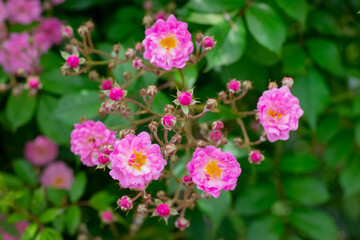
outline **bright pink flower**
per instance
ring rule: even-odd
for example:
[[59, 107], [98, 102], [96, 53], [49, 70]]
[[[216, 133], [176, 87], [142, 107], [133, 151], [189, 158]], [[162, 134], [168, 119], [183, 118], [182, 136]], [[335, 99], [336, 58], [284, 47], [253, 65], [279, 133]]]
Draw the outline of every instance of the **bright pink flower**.
[[1, 0], [0, 3], [0, 23], [3, 23], [7, 17], [7, 11], [5, 7], [5, 5], [3, 1], [4, 0]]
[[298, 124], [299, 118], [303, 115], [303, 111], [300, 107], [298, 98], [297, 98], [291, 94], [289, 87], [285, 86], [280, 87], [282, 88], [275, 88], [265, 91], [259, 100], [257, 104], [257, 108], [259, 113], [259, 119], [267, 134], [267, 137], [271, 143], [277, 140], [287, 140], [289, 137], [289, 131], [293, 131], [298, 128]]
[[222, 136], [222, 133], [218, 131], [212, 131], [210, 134], [210, 139], [215, 142], [220, 141]]
[[110, 90], [112, 87], [112, 81], [110, 80], [104, 80], [102, 83], [102, 89], [105, 90]]
[[145, 31], [146, 36], [142, 43], [145, 47], [144, 58], [149, 59], [151, 63], [166, 70], [170, 70], [174, 67], [181, 68], [185, 67], [186, 63], [189, 59], [189, 55], [193, 52], [193, 44], [191, 40], [191, 35], [187, 28], [188, 27], [186, 23], [179, 21], [177, 21], [174, 15], [170, 15], [165, 23], [165, 21], [159, 18], [154, 25], [150, 28]]
[[62, 34], [62, 25], [60, 21], [56, 18], [46, 18], [48, 19], [43, 19], [40, 24], [34, 31], [34, 45], [41, 50], [42, 53], [46, 53], [53, 45], [56, 45], [61, 43], [63, 37]]
[[8, 13], [8, 18], [10, 22], [15, 23], [25, 24], [25, 25], [29, 24], [34, 21], [39, 20], [42, 9], [41, 8], [41, 4], [40, 0], [8, 0], [6, 4], [6, 8]]
[[240, 81], [238, 81], [234, 79], [235, 80], [231, 80], [227, 85], [227, 87], [229, 91], [233, 91], [233, 93], [238, 93], [240, 90], [241, 85]]
[[169, 215], [170, 213], [170, 208], [167, 204], [163, 203], [159, 205], [158, 205], [156, 209], [158, 215], [162, 217], [165, 217]]
[[2, 239], [5, 240], [20, 240], [21, 236], [23, 235], [26, 229], [29, 224], [28, 221], [22, 221], [14, 224], [19, 234], [19, 237], [16, 237], [8, 234], [7, 232], [3, 231], [0, 228], [0, 234], [2, 235]]
[[116, 101], [120, 101], [121, 99], [124, 95], [123, 91], [121, 90], [123, 89], [117, 88], [112, 88], [109, 93], [109, 96], [111, 100]]
[[129, 197], [125, 195], [121, 197], [122, 198], [117, 200], [117, 204], [121, 209], [123, 211], [129, 210], [133, 208], [133, 203], [130, 197]]
[[39, 54], [34, 45], [30, 44], [30, 38], [28, 33], [24, 32], [22, 33], [11, 33], [10, 38], [2, 43], [0, 50], [0, 64], [6, 72], [14, 74], [18, 74], [20, 70], [26, 74], [33, 72], [34, 67], [39, 65], [40, 60], [39, 58]]
[[169, 129], [175, 126], [176, 122], [176, 118], [174, 116], [170, 115], [168, 115], [164, 116], [161, 120], [161, 124], [162, 123], [164, 127]]
[[220, 195], [221, 189], [226, 191], [230, 190], [234, 190], [236, 186], [237, 179], [241, 172], [240, 164], [239, 164], [234, 156], [229, 152], [222, 152], [220, 148], [217, 148], [213, 146], [208, 146], [204, 148], [196, 148], [196, 149], [191, 160], [187, 165], [187, 169], [189, 172], [193, 182], [197, 185], [197, 188], [206, 192], [210, 194], [216, 198]]
[[120, 181], [120, 185], [124, 188], [136, 188], [144, 190], [146, 184], [153, 180], [158, 180], [164, 167], [167, 163], [161, 154], [160, 146], [156, 144], [151, 144], [150, 135], [146, 132], [142, 132], [136, 136], [131, 134], [126, 135], [124, 139], [115, 142], [114, 151], [110, 154], [109, 158], [111, 162], [111, 169], [110, 174], [112, 178]]
[[27, 85], [30, 89], [34, 89], [35, 90], [41, 88], [41, 84], [42, 85], [39, 79], [39, 77], [35, 76], [29, 76], [27, 79]]
[[203, 44], [204, 48], [208, 48], [212, 49], [210, 48], [214, 47], [215, 43], [213, 37], [205, 37], [203, 41]]
[[79, 66], [79, 57], [74, 55], [70, 55], [67, 59], [66, 62], [70, 68], [75, 68]]
[[58, 154], [58, 148], [57, 144], [52, 141], [48, 138], [44, 136], [37, 136], [34, 140], [30, 141], [29, 141], [25, 144], [24, 155], [27, 160], [32, 163], [32, 164], [42, 166], [40, 165], [45, 165], [55, 160]]
[[114, 222], [115, 221], [115, 217], [112, 212], [108, 210], [109, 211], [104, 211], [100, 213], [101, 221], [106, 224], [109, 224]]
[[42, 186], [46, 187], [48, 186], [59, 189], [70, 189], [73, 182], [74, 174], [73, 175], [73, 170], [67, 166], [65, 162], [59, 161], [58, 161], [48, 165], [44, 170], [40, 179]]
[[102, 146], [107, 145], [112, 145], [115, 139], [115, 132], [107, 129], [103, 123], [99, 121], [95, 122], [90, 120], [82, 124], [74, 124], [75, 128], [71, 134], [71, 150], [75, 155], [80, 155], [80, 159], [84, 165], [89, 166], [94, 166], [99, 164], [97, 157], [101, 150]]
[[249, 153], [249, 155], [248, 159], [250, 163], [258, 164], [265, 159], [264, 157], [259, 150], [254, 150]]
[[182, 92], [178, 98], [180, 104], [185, 106], [190, 105], [191, 101], [192, 101], [192, 97], [190, 93], [188, 92]]
[[211, 125], [212, 130], [217, 131], [219, 131], [223, 129], [224, 127], [224, 125], [222, 121], [218, 120], [216, 121], [214, 121]]

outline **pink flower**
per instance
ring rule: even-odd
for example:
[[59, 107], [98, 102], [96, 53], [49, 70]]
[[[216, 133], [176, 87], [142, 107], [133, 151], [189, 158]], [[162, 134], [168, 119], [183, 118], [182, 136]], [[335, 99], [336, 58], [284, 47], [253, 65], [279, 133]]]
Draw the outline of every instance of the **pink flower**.
[[42, 53], [46, 53], [51, 47], [51, 46], [56, 45], [61, 43], [63, 37], [62, 34], [62, 25], [60, 21], [56, 18], [50, 18], [46, 19], [43, 19], [38, 27], [35, 29], [34, 34], [34, 45], [41, 50]]
[[3, 1], [4, 0], [1, 0], [0, 3], [0, 23], [3, 23], [7, 17], [7, 11], [5, 7], [5, 5]]
[[61, 51], [61, 55], [66, 62], [65, 62], [61, 68], [64, 70], [71, 69], [72, 69], [76, 72], [78, 72], [80, 69], [80, 64], [84, 64], [86, 61], [86, 59], [81, 57], [79, 57], [79, 53], [77, 49], [74, 46], [72, 54], [66, 53], [68, 52]]
[[117, 204], [121, 209], [123, 211], [129, 210], [133, 208], [133, 203], [131, 198], [125, 195], [121, 197], [122, 198], [117, 200]]
[[151, 181], [159, 179], [162, 171], [167, 163], [161, 154], [160, 146], [156, 144], [151, 144], [150, 135], [146, 132], [142, 132], [136, 136], [131, 134], [126, 135], [124, 139], [115, 142], [114, 151], [110, 154], [109, 158], [111, 162], [111, 169], [110, 174], [112, 178], [120, 181], [120, 185], [124, 188], [137, 188], [143, 190], [145, 189], [145, 185]]
[[299, 118], [303, 115], [303, 111], [300, 107], [298, 98], [292, 95], [288, 86], [283, 86], [280, 88], [275, 88], [265, 91], [259, 100], [257, 104], [257, 108], [259, 113], [259, 119], [267, 134], [267, 137], [271, 143], [277, 140], [287, 140], [289, 137], [289, 131], [293, 131], [298, 128], [298, 124]]
[[80, 159], [84, 165], [89, 166], [94, 166], [99, 164], [97, 157], [101, 150], [102, 146], [107, 145], [112, 145], [115, 139], [115, 132], [108, 130], [103, 123], [99, 121], [95, 122], [90, 120], [82, 124], [74, 124], [75, 128], [71, 134], [71, 150], [75, 155], [80, 155]]
[[26, 24], [24, 25], [30, 24], [30, 23], [39, 19], [42, 10], [41, 8], [41, 4], [40, 0], [8, 0], [6, 4], [6, 8], [8, 13], [8, 18], [10, 22], [15, 23]]
[[38, 136], [32, 141], [28, 141], [25, 145], [24, 155], [27, 160], [33, 164], [38, 166], [45, 165], [55, 160], [58, 154], [58, 148], [57, 144], [52, 141], [48, 138], [44, 136]]
[[210, 50], [215, 47], [216, 43], [214, 40], [214, 37], [204, 37], [203, 43], [202, 44], [203, 46], [207, 51]]
[[170, 115], [165, 115], [161, 120], [162, 125], [163, 125], [165, 128], [170, 129], [175, 126], [176, 122], [176, 118], [174, 116]]
[[124, 95], [123, 91], [121, 90], [123, 89], [117, 88], [112, 88], [109, 93], [109, 96], [111, 100], [116, 101], [120, 101]]
[[48, 186], [59, 189], [70, 189], [74, 178], [73, 170], [66, 165], [65, 162], [60, 161], [49, 164], [49, 165], [45, 168], [42, 174], [40, 179], [42, 186], [46, 187]]
[[2, 43], [0, 51], [0, 64], [6, 72], [14, 74], [18, 74], [20, 70], [20, 72], [27, 74], [33, 71], [34, 67], [38, 66], [40, 61], [39, 54], [34, 45], [30, 44], [30, 39], [29, 34], [24, 32], [25, 33], [11, 33], [10, 38]]
[[196, 149], [191, 160], [187, 165], [187, 169], [189, 172], [193, 182], [197, 185], [197, 188], [206, 192], [210, 194], [216, 198], [220, 195], [221, 189], [226, 191], [230, 190], [234, 190], [236, 186], [237, 179], [241, 172], [240, 164], [239, 164], [234, 156], [229, 152], [222, 152], [220, 148], [217, 148], [213, 146], [208, 146], [204, 148], [196, 148]]
[[27, 79], [27, 86], [28, 88], [36, 90], [42, 87], [42, 85], [38, 76], [29, 76]]
[[230, 81], [227, 85], [228, 90], [231, 91], [233, 92], [231, 93], [238, 93], [240, 91], [241, 85], [240, 81], [234, 80], [236, 79], [234, 79]]
[[100, 217], [102, 222], [106, 224], [109, 224], [114, 222], [115, 221], [115, 217], [112, 212], [113, 211], [108, 211], [110, 210], [106, 211], [100, 212]]
[[159, 205], [158, 205], [156, 209], [157, 214], [162, 217], [166, 217], [169, 216], [170, 212], [170, 208], [167, 204], [163, 203]]
[[102, 83], [102, 89], [105, 90], [111, 90], [112, 86], [112, 81], [110, 80], [104, 80]]
[[22, 221], [14, 224], [19, 234], [19, 237], [15, 237], [11, 235], [10, 236], [7, 232], [3, 231], [0, 228], [0, 233], [2, 237], [3, 240], [20, 240], [21, 237], [24, 233], [26, 229], [29, 224], [28, 221]]
[[149, 59], [151, 63], [166, 70], [170, 70], [174, 67], [181, 68], [185, 67], [186, 63], [189, 59], [189, 55], [193, 52], [193, 44], [191, 40], [191, 35], [187, 29], [187, 24], [181, 21], [177, 21], [174, 15], [170, 15], [165, 23], [165, 21], [159, 18], [154, 25], [150, 28], [145, 31], [146, 36], [142, 43], [145, 47], [144, 58]]
[[265, 159], [264, 154], [263, 156], [259, 150], [254, 150], [250, 152], [249, 155], [248, 159], [250, 163], [259, 164]]

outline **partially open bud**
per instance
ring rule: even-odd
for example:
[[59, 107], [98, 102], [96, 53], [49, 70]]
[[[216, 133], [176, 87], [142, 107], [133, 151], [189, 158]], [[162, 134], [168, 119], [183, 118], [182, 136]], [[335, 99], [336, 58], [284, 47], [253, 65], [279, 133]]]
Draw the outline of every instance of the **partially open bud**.
[[248, 159], [250, 163], [259, 164], [261, 164], [259, 163], [265, 159], [265, 158], [261, 153], [259, 150], [254, 150], [250, 152], [249, 155]]
[[104, 165], [108, 163], [109, 161], [109, 160], [108, 156], [103, 155], [105, 154], [99, 153], [98, 158], [98, 160], [99, 164]]
[[222, 136], [222, 133], [218, 131], [212, 131], [210, 134], [210, 138], [213, 142], [217, 142], [221, 140]]
[[130, 59], [135, 57], [136, 56], [136, 52], [135, 49], [131, 48], [128, 48], [125, 53], [125, 55], [126, 59]]
[[288, 86], [290, 88], [293, 86], [294, 82], [293, 78], [288, 77], [284, 77], [282, 80], [282, 86]]
[[102, 223], [109, 224], [113, 223], [114, 221], [115, 223], [115, 217], [111, 211], [102, 211], [104, 212], [100, 212], [100, 216]]
[[121, 209], [123, 211], [129, 210], [133, 208], [133, 203], [130, 197], [129, 197], [125, 195], [126, 196], [124, 196], [120, 199], [117, 200], [117, 204]]
[[182, 184], [185, 186], [189, 186], [188, 187], [192, 185], [193, 185], [193, 184], [191, 176], [187, 175], [183, 176], [182, 180]]
[[190, 226], [190, 224], [189, 220], [188, 220], [183, 217], [180, 217], [176, 219], [175, 223], [175, 227], [179, 229], [181, 231], [183, 231]]
[[218, 97], [221, 101], [225, 101], [227, 98], [228, 97], [226, 92], [224, 91], [222, 91], [218, 93]]
[[112, 88], [109, 93], [109, 96], [111, 100], [116, 101], [120, 101], [124, 95], [123, 91], [121, 90], [123, 89], [117, 88]]
[[237, 93], [241, 90], [241, 82], [236, 80], [237, 79], [234, 79], [230, 81], [227, 85], [227, 87], [228, 91], [232, 93], [232, 94]]
[[30, 89], [36, 90], [42, 87], [42, 85], [38, 76], [29, 76], [27, 79], [27, 87]]
[[149, 124], [149, 128], [150, 132], [153, 132], [151, 133], [156, 132], [158, 131], [158, 128], [159, 124], [157, 122], [153, 121], [152, 120]]
[[164, 108], [165, 113], [168, 114], [172, 114], [174, 112], [175, 108], [172, 104], [167, 104]]
[[242, 87], [247, 91], [253, 88], [252, 83], [251, 81], [247, 80], [246, 80], [242, 82]]
[[276, 82], [269, 82], [268, 87], [269, 90], [274, 88], [278, 88], [278, 86]]
[[62, 36], [65, 38], [72, 38], [73, 36], [73, 28], [70, 26], [62, 26]]
[[171, 142], [175, 144], [179, 144], [181, 141], [182, 140], [182, 136], [178, 133], [177, 133], [171, 138]]
[[135, 70], [139, 70], [143, 69], [144, 65], [144, 63], [142, 59], [138, 58], [137, 58], [133, 60], [133, 69]]
[[140, 43], [140, 42], [135, 45], [135, 50], [140, 52], [144, 52], [145, 48], [142, 43]]
[[154, 85], [150, 85], [149, 87], [148, 85], [146, 92], [147, 90], [147, 95], [151, 97], [154, 97], [158, 92], [158, 88]]
[[214, 40], [214, 37], [205, 37], [202, 44], [206, 51], [213, 49], [215, 47], [216, 43]]
[[211, 125], [212, 130], [217, 131], [219, 131], [223, 129], [224, 127], [224, 125], [222, 121], [218, 120], [216, 121], [214, 121]]
[[169, 156], [174, 155], [175, 155], [176, 151], [177, 153], [177, 148], [175, 144], [171, 143], [170, 143], [166, 145], [165, 148], [165, 155]]
[[176, 122], [176, 120], [174, 116], [170, 115], [168, 115], [164, 116], [161, 120], [161, 123], [165, 128], [170, 129], [175, 126]]
[[208, 99], [206, 103], [205, 110], [208, 111], [214, 110], [217, 106], [217, 100], [213, 98], [209, 98], [211, 99]]

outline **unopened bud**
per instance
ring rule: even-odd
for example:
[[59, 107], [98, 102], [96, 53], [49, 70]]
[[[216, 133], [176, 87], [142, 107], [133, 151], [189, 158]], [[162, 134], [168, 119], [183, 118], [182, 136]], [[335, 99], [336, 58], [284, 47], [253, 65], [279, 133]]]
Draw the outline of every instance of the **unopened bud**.
[[170, 143], [166, 145], [165, 148], [165, 155], [169, 156], [171, 155], [175, 155], [176, 151], [177, 153], [177, 147], [172, 143]]
[[242, 138], [238, 137], [236, 137], [235, 139], [234, 137], [233, 144], [234, 146], [238, 148], [241, 148], [243, 146], [243, 142]]
[[159, 124], [157, 122], [153, 121], [152, 120], [149, 124], [149, 128], [150, 132], [157, 132], [158, 130], [158, 128]]
[[148, 86], [146, 91], [148, 96], [153, 97], [158, 93], [158, 89], [155, 85], [152, 85]]
[[282, 86], [288, 86], [290, 88], [293, 86], [294, 82], [293, 78], [288, 77], [284, 77], [282, 80]]
[[172, 104], [167, 104], [164, 108], [165, 113], [168, 114], [172, 114], [174, 112], [175, 108]]
[[171, 142], [175, 144], [179, 144], [181, 141], [182, 140], [182, 136], [178, 133], [177, 133], [171, 138]]
[[145, 48], [142, 43], [140, 43], [140, 42], [135, 45], [135, 50], [140, 52], [144, 52]]
[[124, 136], [130, 135], [128, 134], [135, 135], [135, 130], [131, 129], [123, 129], [119, 131], [119, 138], [122, 139], [126, 137]]
[[143, 200], [146, 204], [147, 203], [151, 202], [152, 198], [151, 194], [147, 193], [146, 192], [143, 196]]
[[259, 164], [265, 159], [264, 154], [263, 156], [259, 150], [254, 150], [250, 152], [249, 155], [248, 159], [250, 163]]
[[94, 80], [95, 80], [95, 81], [99, 79], [99, 75], [97, 71], [93, 70], [91, 71], [90, 71], [88, 75], [89, 79]]
[[216, 121], [214, 121], [211, 125], [212, 130], [217, 131], [219, 131], [223, 129], [224, 127], [224, 125], [222, 121], [218, 120]]
[[87, 28], [85, 25], [81, 25], [77, 30], [78, 33], [80, 37], [85, 37], [89, 32], [88, 26]]
[[92, 31], [94, 28], [94, 24], [92, 20], [90, 20], [86, 22], [85, 23], [84, 25], [90, 30], [88, 31]]
[[140, 96], [146, 96], [147, 92], [146, 94], [146, 89], [145, 88], [141, 88], [139, 91]]
[[213, 35], [212, 37], [205, 37], [202, 44], [206, 51], [213, 49], [215, 47], [216, 43], [214, 40], [214, 39]]
[[146, 214], [148, 212], [148, 208], [147, 208], [146, 204], [139, 204], [137, 208], [137, 213], [142, 214]]
[[207, 143], [203, 140], [196, 140], [196, 146], [200, 148], [205, 148], [207, 145]]
[[227, 84], [227, 88], [232, 94], [237, 93], [241, 90], [241, 82], [235, 79], [232, 80]]
[[227, 93], [224, 91], [222, 91], [218, 93], [218, 97], [221, 101], [225, 101], [227, 98]]
[[201, 32], [197, 32], [199, 33], [196, 33], [195, 38], [197, 43], [201, 43], [203, 40], [204, 36]]
[[117, 44], [113, 45], [113, 51], [115, 54], [119, 54], [121, 50], [121, 45], [120, 44]]
[[222, 137], [220, 141], [221, 146], [222, 145], [226, 145], [227, 144], [229, 140], [225, 137]]
[[246, 80], [242, 82], [242, 87], [247, 91], [253, 88], [252, 83], [251, 81], [247, 80]]
[[143, 17], [143, 21], [142, 22], [145, 27], [148, 28], [152, 25], [154, 20], [153, 20], [152, 16], [148, 15], [147, 15]]
[[278, 86], [276, 82], [269, 82], [268, 87], [268, 89], [278, 88]]
[[211, 99], [208, 99], [206, 103], [205, 110], [210, 111], [215, 109], [216, 107], [217, 109], [217, 100], [213, 98], [209, 98]]
[[157, 195], [157, 198], [161, 199], [165, 199], [166, 195], [166, 194], [163, 190], [159, 190], [161, 191], [158, 191], [156, 197]]
[[136, 52], [135, 49], [131, 48], [128, 48], [125, 53], [125, 55], [126, 59], [130, 59], [135, 57], [136, 56]]

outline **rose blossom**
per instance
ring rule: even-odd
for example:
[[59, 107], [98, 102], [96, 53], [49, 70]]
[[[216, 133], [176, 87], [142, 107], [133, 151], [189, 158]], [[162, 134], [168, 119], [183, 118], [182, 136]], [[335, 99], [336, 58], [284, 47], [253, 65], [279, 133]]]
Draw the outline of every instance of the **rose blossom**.
[[162, 170], [167, 163], [161, 154], [160, 146], [156, 144], [151, 144], [150, 135], [146, 132], [142, 132], [136, 136], [131, 134], [126, 135], [124, 139], [115, 142], [114, 147], [114, 151], [110, 154], [109, 158], [111, 162], [112, 170], [109, 172], [112, 178], [120, 181], [120, 185], [124, 188], [137, 188], [143, 190], [145, 189], [145, 185], [151, 181], [159, 179]]
[[280, 88], [273, 88], [264, 92], [260, 98], [257, 104], [257, 108], [259, 113], [259, 119], [267, 134], [267, 137], [271, 143], [277, 140], [287, 140], [289, 137], [289, 131], [293, 131], [298, 128], [298, 124], [299, 118], [303, 115], [303, 111], [300, 107], [298, 98], [292, 95], [288, 86], [283, 86]]
[[41, 4], [40, 0], [8, 0], [6, 4], [6, 7], [9, 21], [13, 23], [18, 23], [26, 25], [29, 24], [34, 21], [39, 19], [42, 10], [41, 8]]
[[82, 124], [74, 124], [75, 128], [71, 134], [71, 150], [75, 155], [80, 155], [80, 159], [84, 165], [89, 166], [94, 166], [99, 164], [97, 156], [98, 156], [101, 150], [102, 146], [109, 145], [113, 144], [115, 137], [115, 132], [108, 130], [103, 123], [99, 121], [95, 122], [90, 120]]
[[30, 162], [35, 165], [44, 165], [52, 161], [57, 157], [58, 153], [58, 148], [57, 144], [52, 141], [48, 138], [44, 136], [39, 136], [34, 139], [35, 140], [29, 141], [25, 144], [24, 157]]
[[187, 168], [189, 172], [193, 182], [197, 185], [197, 188], [206, 192], [217, 198], [220, 194], [222, 188], [224, 191], [233, 190], [236, 186], [237, 179], [241, 172], [240, 164], [239, 164], [234, 156], [229, 152], [222, 152], [220, 148], [217, 148], [213, 146], [208, 146], [204, 148], [197, 147], [190, 162], [188, 163]]
[[189, 55], [193, 52], [193, 44], [191, 40], [191, 35], [187, 28], [188, 27], [186, 23], [177, 20], [174, 15], [171, 15], [167, 18], [166, 23], [163, 19], [158, 19], [154, 25], [150, 28], [145, 31], [146, 38], [142, 42], [145, 48], [144, 58], [150, 60], [151, 63], [166, 70], [170, 70], [174, 67], [181, 68], [185, 67], [186, 63], [189, 59]]
[[40, 179], [42, 186], [46, 187], [47, 186], [60, 189], [70, 189], [74, 178], [73, 170], [67, 166], [64, 162], [60, 161], [52, 163], [45, 168]]

